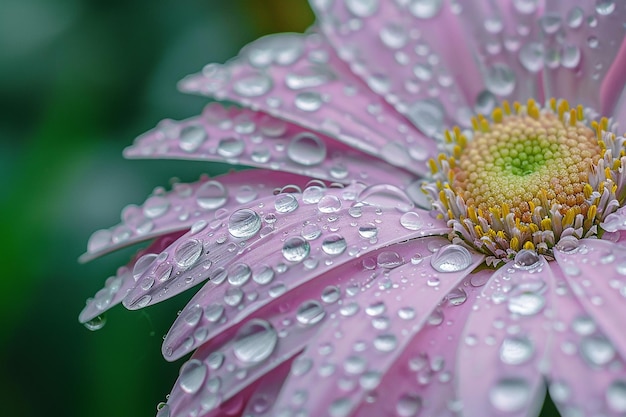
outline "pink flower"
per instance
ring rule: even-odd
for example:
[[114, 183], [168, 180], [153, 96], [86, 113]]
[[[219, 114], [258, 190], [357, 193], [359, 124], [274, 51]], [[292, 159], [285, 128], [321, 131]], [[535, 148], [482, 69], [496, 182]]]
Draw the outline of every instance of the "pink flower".
[[121, 302], [131, 310], [155, 304], [207, 280], [178, 317], [162, 344], [166, 360], [176, 360], [193, 351], [159, 416], [193, 417], [226, 415], [263, 416], [535, 416], [545, 394], [545, 381], [563, 416], [623, 416], [626, 412], [626, 237], [625, 137], [618, 134], [618, 122], [626, 119], [626, 47], [624, 43], [626, 5], [623, 1], [488, 0], [315, 0], [318, 24], [306, 34], [280, 34], [257, 39], [226, 65], [212, 64], [181, 82], [180, 89], [243, 105], [243, 109], [212, 102], [199, 117], [179, 122], [167, 120], [137, 140], [124, 154], [131, 158], [169, 158], [217, 161], [259, 167], [154, 192], [141, 207], [127, 206], [120, 225], [93, 233], [85, 260], [149, 238], [154, 242], [106, 283], [82, 312], [79, 319], [95, 329], [103, 312]]

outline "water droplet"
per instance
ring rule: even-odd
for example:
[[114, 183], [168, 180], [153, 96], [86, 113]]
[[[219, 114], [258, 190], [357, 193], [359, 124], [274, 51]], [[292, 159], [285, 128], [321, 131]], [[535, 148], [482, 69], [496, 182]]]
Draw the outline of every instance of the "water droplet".
[[397, 339], [395, 335], [391, 334], [383, 334], [376, 337], [373, 342], [374, 348], [379, 351], [384, 352], [389, 352], [395, 349], [397, 345]]
[[587, 43], [590, 48], [594, 49], [598, 47], [599, 43], [599, 42], [598, 38], [594, 36], [590, 36], [587, 40]]
[[423, 221], [418, 213], [410, 211], [403, 214], [400, 218], [400, 222], [402, 226], [408, 230], [412, 230], [413, 231], [421, 229], [423, 226]]
[[606, 392], [606, 401], [611, 410], [618, 413], [626, 413], [626, 380], [614, 380], [609, 386]]
[[384, 251], [379, 253], [376, 259], [377, 266], [380, 268], [391, 269], [401, 266], [405, 262], [401, 255], [394, 251]]
[[377, 184], [363, 189], [359, 194], [357, 198], [358, 203], [369, 205], [382, 208], [394, 208], [402, 212], [406, 212], [414, 207], [414, 204], [410, 198], [399, 188], [395, 186], [387, 184]]
[[226, 158], [234, 158], [240, 156], [243, 152], [245, 148], [245, 143], [241, 139], [233, 137], [226, 137], [228, 138], [223, 138], [219, 141], [217, 149], [217, 153], [222, 156]]
[[504, 96], [510, 95], [515, 90], [515, 74], [508, 65], [501, 63], [497, 63], [488, 69], [485, 79], [485, 84], [488, 90], [497, 95]]
[[576, 45], [567, 45], [563, 47], [561, 55], [561, 64], [563, 67], [572, 69], [577, 67], [581, 60], [581, 52], [580, 48]]
[[291, 90], [298, 90], [306, 88], [313, 88], [322, 86], [335, 78], [335, 75], [325, 67], [317, 66], [310, 66], [298, 70], [295, 72], [288, 73], [285, 77], [285, 83]]
[[529, 270], [537, 268], [540, 264], [541, 260], [540, 256], [533, 250], [521, 249], [516, 255], [514, 259], [514, 267], [525, 270]]
[[615, 349], [611, 343], [606, 337], [599, 335], [592, 336], [589, 336], [582, 339], [580, 345], [580, 352], [583, 358], [589, 363], [596, 366], [602, 366], [606, 365], [613, 360], [616, 354]]
[[597, 0], [595, 9], [598, 14], [601, 15], [606, 16], [612, 14], [615, 9], [615, 1], [613, 0]]
[[186, 241], [179, 244], [174, 254], [174, 259], [176, 263], [180, 268], [184, 270], [189, 268], [195, 264], [200, 257], [202, 253], [203, 246], [201, 242], [195, 239], [190, 239]]
[[459, 287], [450, 291], [445, 297], [449, 305], [456, 306], [462, 305], [467, 299], [467, 295], [466, 291], [462, 288]]
[[227, 200], [227, 192], [223, 185], [216, 181], [208, 181], [199, 187], [196, 193], [196, 203], [202, 208], [206, 210], [214, 210], [224, 205]]
[[582, 9], [580, 7], [576, 7], [572, 9], [571, 9], [567, 16], [567, 22], [569, 26], [569, 27], [574, 29], [579, 27], [582, 25], [584, 17], [584, 13]]
[[431, 137], [443, 131], [445, 116], [444, 108], [438, 100], [434, 99], [424, 99], [414, 103], [408, 108], [406, 115], [411, 122], [421, 131], [426, 135]]
[[292, 194], [286, 193], [282, 193], [275, 197], [274, 205], [277, 212], [282, 213], [287, 213], [292, 212], [297, 209], [299, 205], [297, 198]]
[[143, 206], [143, 212], [146, 217], [151, 218], [156, 218], [161, 216], [165, 214], [169, 208], [170, 204], [169, 200], [167, 198], [160, 196], [152, 196], [146, 200]]
[[302, 194], [302, 199], [305, 204], [315, 204], [319, 202], [324, 195], [324, 188], [320, 186], [312, 185], [304, 190]]
[[408, 6], [410, 13], [414, 16], [421, 19], [429, 19], [435, 17], [439, 12], [443, 4], [443, 0], [411, 0]]
[[513, 412], [518, 411], [527, 405], [530, 398], [530, 390], [528, 382], [521, 378], [502, 378], [490, 391], [489, 395], [490, 401], [494, 408], [500, 411], [507, 412]]
[[157, 405], [157, 412], [156, 417], [169, 417], [171, 416], [170, 411], [170, 406], [167, 404], [162, 402]]
[[397, 313], [400, 318], [404, 320], [411, 320], [415, 318], [416, 314], [414, 308], [410, 307], [404, 307], [399, 309]]
[[311, 223], [304, 226], [303, 226], [301, 234], [306, 240], [315, 240], [321, 235], [322, 231], [320, 227], [316, 224], [315, 223]]
[[378, 9], [379, 4], [377, 0], [345, 0], [346, 6], [351, 13], [358, 17], [368, 17], [374, 14]]
[[519, 365], [527, 362], [532, 357], [534, 350], [533, 344], [531, 342], [527, 337], [521, 336], [515, 336], [513, 337], [508, 337], [503, 340], [500, 350], [500, 358], [502, 362], [511, 365]]
[[514, 0], [513, 3], [516, 9], [519, 13], [525, 14], [529, 14], [533, 13], [537, 10], [538, 4], [538, 0]]
[[259, 319], [253, 319], [247, 323], [241, 328], [236, 337], [233, 348], [233, 352], [236, 358], [245, 363], [258, 363], [268, 358], [274, 350], [278, 341], [278, 337], [276, 332], [269, 322]]
[[206, 319], [210, 322], [217, 322], [222, 316], [224, 312], [224, 308], [222, 305], [218, 304], [211, 304], [204, 309], [204, 314]]
[[244, 263], [239, 263], [231, 268], [228, 277], [228, 281], [231, 285], [238, 286], [242, 286], [248, 281], [252, 274], [250, 267]]
[[239, 305], [242, 301], [245, 294], [240, 288], [231, 287], [226, 290], [224, 297], [224, 303], [232, 307]]
[[358, 231], [360, 236], [366, 239], [370, 239], [375, 238], [378, 234], [378, 229], [374, 223], [366, 223], [368, 224], [360, 225]]
[[[340, 398], [333, 401], [330, 405], [328, 409], [328, 414], [329, 412], [330, 417], [345, 417], [349, 416], [351, 411], [353, 407], [352, 402], [347, 398]], [[354, 1], [359, 1], [357, 0], [351, 0]]]
[[261, 96], [269, 92], [273, 85], [272, 79], [267, 75], [259, 73], [236, 81], [233, 86], [234, 91], [241, 96], [246, 97], [256, 97]]
[[157, 254], [146, 254], [139, 258], [135, 264], [133, 268], [133, 276], [136, 282], [140, 276], [151, 266], [157, 257]]
[[325, 238], [322, 244], [322, 248], [323, 252], [327, 254], [332, 256], [336, 256], [342, 254], [346, 250], [347, 246], [346, 241], [344, 237], [338, 234], [332, 234]]
[[455, 272], [463, 270], [469, 267], [472, 262], [472, 257], [468, 250], [460, 245], [450, 244], [439, 249], [431, 258], [431, 265], [437, 272]]
[[562, 252], [569, 253], [573, 253], [579, 248], [579, 243], [578, 239], [573, 236], [567, 236], [560, 239], [556, 245], [556, 249]]
[[319, 93], [312, 91], [305, 91], [297, 94], [295, 100], [295, 106], [302, 111], [311, 112], [318, 110], [322, 106], [323, 102], [321, 95]]
[[545, 297], [539, 293], [528, 291], [524, 291], [516, 295], [510, 297], [507, 304], [508, 310], [512, 313], [524, 316], [531, 316], [536, 314], [543, 310], [546, 302]]
[[408, 35], [404, 27], [394, 22], [385, 24], [379, 33], [380, 38], [384, 44], [388, 47], [392, 49], [398, 49], [404, 47], [406, 44], [408, 39]]
[[341, 295], [341, 293], [338, 287], [334, 286], [327, 286], [322, 293], [321, 298], [324, 303], [330, 304], [334, 303], [338, 301]]
[[95, 232], [90, 236], [87, 247], [89, 253], [94, 253], [99, 251], [107, 247], [107, 246], [111, 241], [112, 235], [110, 231], [106, 229], [102, 229]]
[[407, 394], [402, 395], [398, 400], [396, 404], [396, 411], [399, 417], [416, 417], [422, 408], [422, 401], [421, 397], [415, 394]]
[[250, 209], [241, 209], [234, 212], [229, 218], [228, 227], [229, 232], [233, 237], [245, 239], [249, 239], [258, 233], [262, 225], [261, 217], [254, 211]]
[[304, 325], [310, 325], [318, 323], [324, 318], [326, 313], [324, 309], [321, 304], [317, 301], [313, 300], [309, 300], [304, 302], [299, 306], [296, 314], [296, 318], [298, 322]]
[[183, 151], [188, 152], [195, 152], [202, 144], [206, 139], [207, 135], [203, 127], [198, 125], [190, 125], [185, 127], [181, 130], [179, 142], [179, 146]]
[[528, 42], [520, 49], [518, 57], [520, 62], [524, 67], [524, 68], [530, 72], [535, 73], [539, 71], [543, 68], [543, 58], [544, 54], [543, 47], [540, 43], [536, 42]]
[[84, 325], [88, 330], [92, 331], [96, 331], [102, 329], [106, 323], [106, 316], [102, 315], [100, 315], [84, 323]]
[[337, 196], [331, 195], [326, 195], [320, 199], [317, 205], [318, 210], [323, 213], [332, 213], [336, 212], [340, 210], [342, 206], [342, 202]]
[[293, 262], [300, 262], [310, 255], [310, 246], [307, 240], [301, 237], [291, 237], [284, 242], [282, 250], [283, 257], [287, 260]]
[[326, 145], [318, 136], [308, 132], [304, 132], [294, 137], [289, 144], [287, 148], [287, 155], [289, 159], [298, 164], [305, 166], [313, 166], [318, 165], [323, 162], [326, 157]]

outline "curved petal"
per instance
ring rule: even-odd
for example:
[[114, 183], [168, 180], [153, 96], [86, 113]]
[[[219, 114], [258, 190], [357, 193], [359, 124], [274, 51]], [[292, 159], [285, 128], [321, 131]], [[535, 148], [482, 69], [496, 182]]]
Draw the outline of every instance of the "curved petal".
[[187, 77], [180, 84], [181, 90], [234, 101], [256, 110], [296, 123], [306, 128], [326, 134], [346, 144], [372, 155], [379, 156], [392, 165], [400, 166], [414, 173], [423, 174], [428, 171], [422, 161], [437, 154], [436, 144], [418, 131], [381, 98], [375, 94], [342, 63], [324, 38], [315, 32], [304, 35], [290, 34], [269, 35], [252, 43], [241, 50], [239, 57], [224, 65], [209, 64], [201, 73]]
[[107, 279], [104, 287], [96, 293], [94, 297], [87, 300], [86, 305], [79, 315], [79, 322], [84, 323], [89, 328], [98, 329], [103, 323], [101, 316], [105, 312], [121, 302], [136, 284], [135, 277], [142, 273], [142, 268], [147, 266], [146, 261], [157, 257], [157, 254], [169, 246], [181, 236], [183, 232], [173, 232], [157, 238], [149, 247], [138, 252], [134, 259], [125, 266], [119, 268], [115, 276], [112, 276]]
[[[396, 219], [389, 221], [382, 220], [380, 208], [363, 207], [358, 210], [358, 218], [353, 217], [354, 209], [339, 210], [330, 217], [320, 217], [319, 207], [302, 207], [300, 212], [276, 222], [276, 231], [247, 244], [247, 250], [236, 256], [222, 258], [218, 255], [211, 272], [213, 279], [192, 298], [166, 336], [163, 346], [164, 357], [169, 360], [177, 359], [199, 346], [204, 340], [194, 340], [193, 333], [201, 329], [212, 335], [216, 335], [243, 320], [258, 309], [310, 280], [318, 280], [321, 274], [340, 268], [342, 264], [356, 257], [362, 257], [371, 251], [418, 235], [441, 234], [449, 230], [437, 222], [425, 224], [419, 231], [406, 230]], [[217, 255], [211, 254], [198, 260], [199, 267], [181, 272], [169, 285], [144, 291], [140, 288], [130, 293], [127, 299], [140, 300], [148, 294], [152, 300], [161, 300], [183, 290], [189, 277], [195, 277], [200, 273], [207, 274], [202, 265]], [[191, 326], [187, 323], [186, 315], [202, 308], [206, 312]], [[217, 318], [211, 317], [206, 311], [220, 311]], [[153, 269], [157, 271], [164, 267], [158, 263]], [[226, 260], [231, 267], [224, 269]], [[181, 245], [187, 240], [183, 237]]]
[[[209, 370], [203, 387], [198, 388], [198, 395], [187, 388], [185, 382], [188, 378], [183, 365], [183, 371], [167, 402], [173, 410], [185, 410], [182, 415], [198, 406], [198, 402], [206, 401], [206, 391], [210, 391], [216, 400], [212, 402], [217, 408], [221, 402], [237, 395], [243, 389], [257, 379], [274, 373], [276, 368], [303, 350], [308, 343], [315, 338], [321, 324], [327, 319], [335, 320], [336, 316], [348, 316], [355, 313], [356, 304], [354, 297], [373, 286], [382, 286], [391, 283], [385, 277], [389, 272], [389, 267], [393, 268], [415, 256], [415, 242], [392, 246], [351, 260], [319, 275], [313, 280], [290, 291], [288, 295], [252, 312], [245, 308], [242, 313], [247, 321], [240, 323], [231, 323], [232, 327], [215, 331], [204, 326], [196, 326], [202, 314], [215, 321], [215, 304], [204, 309], [199, 306], [182, 313], [183, 323], [192, 330], [190, 337], [203, 342], [192, 358], [206, 364]], [[298, 375], [309, 371], [310, 365], [308, 358], [299, 357], [293, 362], [292, 373]], [[223, 311], [217, 321], [225, 316]], [[218, 359], [219, 366], [213, 365]]]
[[[393, 416], [391, 415], [453, 417], [458, 415], [459, 405], [454, 386], [457, 348], [461, 341], [461, 335], [467, 319], [471, 313], [474, 301], [480, 290], [472, 286], [469, 277], [458, 287], [447, 294], [441, 305], [429, 318], [424, 327], [409, 344], [382, 379], [377, 387], [373, 388], [366, 375], [361, 377], [360, 384], [365, 385], [367, 389], [375, 389], [375, 394], [357, 410], [355, 417]], [[491, 275], [491, 270], [482, 270], [470, 274], [474, 278], [478, 275]]]
[[550, 331], [549, 324], [551, 305], [551, 294], [550, 289], [553, 285], [553, 275], [548, 261], [530, 251], [519, 251], [515, 262], [503, 266], [495, 272], [486, 285], [476, 303], [464, 330], [459, 350], [457, 366], [457, 385], [464, 416], [536, 416], [541, 406], [545, 392], [545, 388], [542, 375]]
[[255, 199], [273, 195], [277, 189], [288, 186], [304, 187], [311, 179], [291, 174], [259, 170], [250, 170], [231, 173], [213, 178], [202, 176], [199, 181], [194, 183], [175, 183], [171, 191], [165, 192], [161, 187], [140, 206], [128, 205], [122, 212], [122, 223], [112, 227], [94, 232], [89, 240], [87, 252], [80, 257], [81, 262], [89, 261], [117, 249], [177, 231], [187, 231], [195, 222], [202, 221], [209, 223], [218, 221], [231, 210]]
[[[410, 120], [427, 136], [441, 135], [444, 129], [456, 124], [468, 125], [474, 101], [483, 88], [481, 77], [467, 48], [463, 47], [466, 42], [458, 17], [451, 9], [447, 2], [437, 1], [426, 2], [372, 1], [345, 0], [332, 2], [318, 1], [311, 2], [320, 22], [321, 28], [338, 52], [339, 56], [349, 64], [354, 73], [361, 77], [372, 89], [383, 97]], [[449, 47], [460, 42], [459, 47]]]
[[568, 100], [574, 105], [581, 104], [592, 108], [606, 116], [611, 115], [626, 81], [624, 77], [623, 56], [618, 55], [626, 33], [623, 23], [626, 16], [626, 3], [620, 1], [592, 2], [584, 0], [576, 0], [565, 2], [557, 0], [546, 0], [546, 12], [545, 17], [550, 23], [550, 33], [546, 35], [546, 49], [545, 53], [550, 61], [546, 63], [545, 81], [547, 95]]
[[579, 246], [568, 251], [556, 250], [555, 255], [556, 259], [563, 271], [565, 279], [575, 295], [589, 315], [595, 320], [622, 356], [626, 356], [626, 334], [623, 319], [626, 308], [625, 300], [626, 288], [626, 248], [607, 241], [592, 239], [584, 239], [579, 241]]
[[[360, 405], [369, 390], [368, 383], [362, 384], [362, 375], [373, 384], [385, 374], [423, 325], [445, 295], [458, 286], [466, 275], [484, 259], [482, 255], [472, 254], [456, 245], [445, 245], [446, 240], [432, 238], [408, 243], [424, 260], [417, 265], [408, 264], [392, 269], [384, 279], [386, 283], [374, 283], [374, 287], [359, 294], [351, 315], [343, 316], [325, 324], [317, 335], [307, 346], [301, 358], [310, 363], [309, 371], [302, 373], [291, 373], [275, 405], [277, 416], [288, 410], [296, 413], [304, 408], [312, 416], [348, 416]], [[443, 241], [443, 246], [430, 256], [430, 249], [436, 249], [431, 242]], [[298, 394], [302, 396], [303, 402], [294, 404], [291, 399]]]
[[[233, 107], [227, 109], [218, 103], [212, 103], [205, 108], [203, 115], [180, 122], [165, 119], [153, 130], [139, 137], [131, 147], [126, 149], [125, 156], [131, 158], [167, 158], [225, 162], [288, 172], [315, 178], [346, 183], [358, 180], [369, 184], [386, 183], [404, 187], [415, 177], [407, 171], [390, 166], [379, 159], [353, 149], [324, 135], [312, 133], [301, 127], [261, 113]], [[423, 154], [423, 159], [429, 155]]]
[[567, 284], [562, 272], [556, 267], [554, 273], [557, 278], [557, 285], [554, 298], [554, 322], [558, 324], [554, 328], [548, 376], [550, 383], [550, 392], [552, 398], [563, 415], [599, 415], [616, 417], [623, 416], [626, 411], [626, 364], [598, 327], [595, 320], [588, 315]]

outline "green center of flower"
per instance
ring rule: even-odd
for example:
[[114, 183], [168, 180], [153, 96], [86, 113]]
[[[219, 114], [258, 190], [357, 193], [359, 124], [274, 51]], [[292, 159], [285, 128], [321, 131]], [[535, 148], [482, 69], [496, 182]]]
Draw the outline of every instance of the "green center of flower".
[[621, 206], [626, 195], [621, 166], [624, 155], [624, 137], [618, 138], [608, 130], [608, 120], [589, 121], [582, 106], [571, 109], [566, 101], [557, 102], [553, 98], [545, 108], [540, 109], [532, 99], [525, 106], [515, 103], [512, 110], [506, 101], [502, 107], [494, 110], [490, 121], [481, 115], [474, 119], [471, 140], [458, 128], [448, 131], [445, 136], [451, 152], [429, 162], [435, 182], [425, 185], [425, 189], [433, 198], [433, 206], [453, 229], [452, 240], [460, 240], [496, 259], [510, 260], [521, 248], [532, 249], [550, 256], [552, 248], [562, 236], [587, 237], [601, 233], [599, 225], [606, 216]]

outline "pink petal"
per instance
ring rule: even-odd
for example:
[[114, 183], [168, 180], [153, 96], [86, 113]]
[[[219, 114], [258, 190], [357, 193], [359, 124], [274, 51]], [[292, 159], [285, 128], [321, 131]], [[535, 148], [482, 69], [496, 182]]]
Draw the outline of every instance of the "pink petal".
[[79, 321], [86, 324], [88, 328], [98, 329], [103, 323], [99, 316], [121, 302], [136, 284], [134, 275], [140, 274], [142, 268], [148, 265], [161, 251], [179, 238], [183, 234], [180, 232], [174, 232], [172, 233], [158, 237], [149, 247], [140, 251], [128, 265], [119, 268], [115, 276], [109, 277], [105, 283], [105, 287], [98, 291], [94, 297], [87, 300], [86, 305], [79, 315]]
[[[295, 413], [304, 408], [311, 416], [348, 416], [358, 407], [372, 388], [369, 383], [363, 383], [363, 378], [367, 378], [374, 385], [388, 371], [446, 294], [458, 286], [466, 275], [483, 260], [483, 256], [471, 253], [455, 245], [445, 245], [446, 239], [429, 238], [407, 243], [415, 252], [420, 254], [424, 260], [417, 265], [407, 264], [393, 269], [386, 275], [373, 282], [371, 288], [359, 294], [351, 314], [327, 322], [313, 340], [308, 343], [305, 351], [299, 359], [310, 363], [309, 369], [303, 373], [291, 373], [275, 405], [276, 415], [290, 410]], [[303, 401], [295, 404], [291, 401], [294, 396], [301, 396]], [[444, 244], [433, 256], [429, 250]], [[440, 272], [449, 268], [450, 272]]]
[[[353, 298], [371, 286], [391, 284], [385, 277], [389, 270], [410, 262], [411, 257], [415, 256], [415, 243], [391, 246], [349, 261], [318, 275], [315, 279], [290, 291], [288, 295], [252, 312], [247, 307], [239, 314], [244, 318], [238, 323], [230, 323], [232, 327], [213, 330], [196, 324], [203, 315], [215, 319], [213, 312], [217, 305], [212, 305], [203, 310], [200, 304], [181, 313], [182, 319], [179, 324], [184, 323], [190, 330], [189, 340], [203, 343], [191, 358], [206, 364], [210, 372], [204, 388], [198, 387], [198, 396], [184, 384], [188, 378], [183, 371], [169, 398], [170, 407], [174, 410], [191, 410], [199, 407], [198, 402], [206, 399], [206, 390], [210, 391], [216, 400], [212, 401], [216, 408], [223, 401], [237, 395], [239, 391], [259, 378], [274, 374], [276, 368], [302, 351], [309, 342], [315, 338], [321, 324], [326, 320], [334, 320], [337, 315], [343, 316], [354, 314], [356, 303]], [[300, 357], [294, 360], [292, 372], [298, 374], [308, 371], [310, 364], [308, 359]], [[216, 381], [220, 381], [219, 387], [211, 390]], [[219, 357], [219, 366], [211, 365]]]
[[214, 222], [219, 220], [229, 211], [252, 200], [273, 195], [276, 189], [291, 184], [301, 188], [308, 183], [308, 178], [290, 174], [256, 170], [247, 170], [211, 178], [204, 176], [197, 182], [192, 184], [182, 183], [174, 184], [173, 190], [166, 192], [160, 187], [141, 206], [129, 205], [122, 212], [122, 223], [110, 228], [96, 231], [89, 240], [87, 253], [81, 256], [81, 262], [86, 262], [117, 249], [173, 232], [187, 230], [198, 221]]
[[[206, 330], [210, 335], [217, 335], [231, 326], [240, 322], [258, 309], [270, 303], [278, 297], [311, 280], [318, 280], [320, 275], [338, 268], [344, 263], [378, 248], [411, 238], [417, 235], [442, 234], [448, 230], [442, 223], [429, 218], [426, 212], [418, 210], [410, 211], [409, 217], [421, 217], [425, 223], [417, 230], [407, 230], [396, 215], [386, 221], [379, 207], [344, 208], [330, 215], [321, 213], [319, 206], [301, 206], [299, 210], [280, 217], [274, 225], [275, 231], [246, 244], [248, 249], [238, 254], [216, 255], [214, 249], [209, 249], [209, 255], [197, 259], [200, 265], [217, 256], [211, 271], [214, 279], [194, 296], [170, 330], [164, 341], [163, 354], [169, 360], [174, 360], [186, 354], [205, 341], [193, 339], [192, 334], [200, 329]], [[183, 290], [189, 276], [199, 276], [197, 268], [177, 275], [176, 265], [173, 274], [177, 277], [165, 287], [157, 285], [147, 291], [135, 288], [126, 300], [141, 300], [148, 295], [152, 302], [159, 301]], [[199, 309], [204, 309], [205, 314], [190, 327], [185, 317]], [[326, 197], [321, 202], [334, 200], [343, 190], [328, 190]], [[226, 272], [215, 278], [215, 271], [229, 264], [227, 281]], [[216, 318], [208, 316], [207, 311], [220, 310]], [[157, 265], [153, 269], [160, 270], [163, 266]], [[183, 236], [181, 245], [188, 239]]]
[[553, 299], [555, 304], [554, 329], [552, 336], [549, 373], [551, 395], [562, 415], [623, 416], [626, 411], [626, 364], [598, 327], [595, 320], [588, 315], [567, 284], [562, 272], [555, 267], [554, 273], [557, 277], [557, 287]]
[[468, 126], [474, 102], [485, 86], [467, 44], [467, 37], [460, 24], [460, 19], [451, 9], [447, 2], [406, 2], [373, 0], [365, 2], [356, 1], [312, 2], [323, 31], [336, 49], [339, 56], [350, 65], [351, 70], [411, 121], [427, 136], [441, 135], [444, 129], [459, 124]]
[[583, 0], [574, 0], [565, 2], [558, 0], [546, 0], [546, 13], [543, 19], [549, 19], [554, 30], [549, 33], [544, 30], [547, 57], [554, 57], [553, 63], [548, 62], [545, 77], [547, 96], [568, 99], [572, 105], [581, 104], [592, 108], [609, 117], [624, 86], [623, 56], [615, 61], [626, 33], [623, 23], [626, 16], [626, 3], [620, 1], [594, 2]]
[[[370, 184], [387, 183], [402, 186], [409, 184], [415, 177], [407, 171], [392, 167], [387, 163], [351, 148], [324, 135], [311, 133], [301, 127], [261, 113], [233, 107], [228, 109], [217, 103], [212, 103], [205, 108], [203, 115], [180, 122], [166, 120], [160, 123], [157, 128], [139, 137], [132, 146], [125, 151], [125, 156], [131, 158], [168, 158], [226, 162], [289, 172], [316, 178], [347, 183], [358, 181]], [[423, 158], [429, 157], [424, 153]]]
[[531, 251], [519, 251], [514, 262], [504, 265], [493, 274], [474, 305], [462, 336], [457, 365], [457, 385], [464, 415], [471, 416], [532, 416], [539, 412], [545, 392], [542, 374], [550, 329], [546, 318], [550, 318], [551, 302], [550, 288], [553, 284], [553, 276], [550, 266], [546, 260]]
[[231, 100], [279, 118], [291, 121], [309, 129], [326, 134], [364, 152], [380, 157], [389, 163], [419, 174], [428, 172], [423, 161], [437, 152], [435, 143], [421, 134], [408, 121], [398, 114], [381, 98], [376, 95], [341, 62], [323, 36], [314, 33], [304, 35], [290, 34], [271, 35], [260, 39], [245, 47], [237, 58], [224, 65], [210, 64], [199, 74], [187, 77], [179, 85], [183, 91], [204, 94], [223, 100]]
[[[462, 284], [447, 295], [442, 304], [429, 319], [424, 327], [413, 339], [384, 376], [375, 390], [375, 395], [371, 396], [373, 400], [364, 402], [355, 414], [358, 417], [403, 415], [408, 416], [426, 416], [449, 417], [457, 416], [458, 406], [454, 384], [457, 348], [461, 341], [461, 334], [466, 321], [470, 314], [478, 289], [470, 285], [467, 277]], [[478, 275], [492, 274], [490, 270], [482, 270], [471, 274], [472, 278]]]
[[626, 313], [626, 248], [608, 241], [593, 239], [584, 239], [579, 241], [579, 247], [568, 248], [570, 251], [555, 251], [555, 257], [561, 268], [568, 284], [579, 301], [588, 314], [595, 320], [622, 356], [626, 356], [626, 332], [624, 332], [624, 317]]

